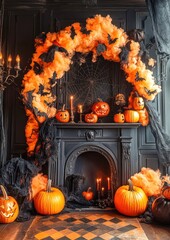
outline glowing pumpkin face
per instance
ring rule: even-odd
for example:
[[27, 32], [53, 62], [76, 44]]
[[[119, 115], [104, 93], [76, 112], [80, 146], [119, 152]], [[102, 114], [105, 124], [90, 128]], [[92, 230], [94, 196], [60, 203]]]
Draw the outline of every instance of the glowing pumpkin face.
[[110, 107], [108, 103], [104, 102], [101, 100], [98, 102], [94, 103], [92, 107], [92, 111], [99, 117], [104, 117], [108, 115], [110, 111]]
[[19, 211], [19, 207], [17, 201], [12, 197], [7, 195], [7, 194], [4, 187], [2, 185], [0, 186], [3, 194], [3, 197], [0, 197], [0, 223], [10, 223], [14, 221], [18, 217]]
[[124, 123], [125, 122], [125, 118], [124, 114], [120, 113], [116, 113], [118, 114], [115, 114], [113, 120], [115, 121], [113, 122], [120, 123]]
[[69, 122], [70, 118], [70, 114], [69, 113], [66, 109], [65, 111], [65, 106], [64, 104], [62, 109], [57, 111], [56, 115], [56, 119], [60, 122], [65, 123]]
[[90, 123], [96, 123], [98, 120], [98, 116], [97, 115], [93, 113], [88, 113], [90, 114], [85, 114], [85, 122]]
[[133, 108], [136, 110], [140, 110], [144, 108], [144, 101], [142, 97], [135, 97], [133, 100]]

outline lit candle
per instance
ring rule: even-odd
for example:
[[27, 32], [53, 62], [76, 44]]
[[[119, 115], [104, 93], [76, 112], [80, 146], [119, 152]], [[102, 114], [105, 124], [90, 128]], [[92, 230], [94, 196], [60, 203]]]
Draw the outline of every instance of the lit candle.
[[110, 183], [110, 178], [109, 177], [107, 178], [108, 184], [108, 190], [112, 189], [111, 188]]
[[102, 187], [101, 190], [101, 196], [104, 197], [104, 187]]
[[12, 58], [10, 54], [8, 57], [8, 62], [7, 67], [10, 68], [11, 68], [11, 66]]
[[18, 54], [16, 57], [16, 64], [15, 68], [19, 70], [20, 68], [20, 56]]
[[83, 112], [83, 106], [82, 105], [78, 105], [78, 112], [81, 113]]
[[99, 179], [97, 178], [96, 182], [97, 180], [97, 191], [99, 191]]
[[99, 180], [99, 190], [101, 190], [101, 177]]
[[3, 57], [1, 51], [0, 54], [0, 66], [3, 66]]
[[70, 99], [70, 107], [72, 111], [73, 109], [73, 96], [71, 96]]

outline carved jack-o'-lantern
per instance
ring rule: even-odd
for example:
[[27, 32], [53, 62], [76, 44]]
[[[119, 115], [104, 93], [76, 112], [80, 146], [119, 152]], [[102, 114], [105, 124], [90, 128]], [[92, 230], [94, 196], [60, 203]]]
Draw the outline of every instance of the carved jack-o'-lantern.
[[124, 123], [125, 121], [125, 117], [123, 113], [118, 113], [116, 114], [115, 114], [113, 118], [114, 122], [119, 123]]
[[69, 122], [70, 118], [70, 114], [69, 113], [66, 109], [65, 111], [65, 106], [64, 104], [62, 109], [57, 111], [56, 115], [56, 119], [60, 122], [65, 123]]
[[108, 115], [110, 111], [110, 107], [108, 103], [107, 102], [103, 102], [100, 98], [99, 101], [99, 102], [94, 103], [92, 107], [92, 111], [99, 117], [104, 117]]
[[7, 195], [5, 188], [1, 185], [0, 186], [1, 190], [3, 195], [3, 197], [0, 197], [0, 223], [10, 223], [14, 221], [18, 217], [19, 211], [19, 207], [17, 201], [12, 197]]
[[98, 116], [94, 113], [93, 112], [91, 113], [85, 114], [85, 122], [90, 123], [96, 123], [98, 120]]
[[144, 107], [144, 101], [142, 97], [135, 97], [133, 100], [133, 108], [136, 110], [142, 110]]

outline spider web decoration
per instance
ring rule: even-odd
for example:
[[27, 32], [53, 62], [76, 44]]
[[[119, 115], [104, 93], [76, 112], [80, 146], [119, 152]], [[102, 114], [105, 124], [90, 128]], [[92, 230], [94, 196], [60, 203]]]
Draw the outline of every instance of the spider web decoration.
[[92, 62], [92, 55], [88, 54], [85, 58], [83, 55], [76, 54], [73, 59], [73, 64], [69, 72], [67, 82], [67, 96], [66, 105], [69, 106], [69, 98], [72, 94], [74, 97], [74, 104], [75, 108], [78, 104], [83, 104], [83, 112], [87, 113], [91, 112], [91, 108], [94, 103], [101, 99], [109, 104], [111, 109], [110, 113], [108, 117], [104, 119], [102, 117], [102, 121], [107, 122], [113, 122], [114, 104], [114, 97], [120, 92], [126, 94], [130, 93], [131, 87], [125, 79], [125, 75], [123, 71], [120, 71], [120, 64], [113, 62], [104, 60], [102, 56], [98, 58], [96, 62]]

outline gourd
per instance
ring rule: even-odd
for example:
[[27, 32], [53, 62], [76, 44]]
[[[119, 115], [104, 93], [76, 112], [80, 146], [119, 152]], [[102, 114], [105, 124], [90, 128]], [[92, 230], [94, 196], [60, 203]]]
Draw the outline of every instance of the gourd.
[[147, 207], [148, 202], [148, 198], [145, 193], [142, 189], [136, 186], [133, 186], [132, 181], [129, 179], [128, 181], [129, 185], [124, 185], [118, 188], [115, 194], [114, 199], [115, 208], [122, 214], [126, 215], [127, 216], [138, 216], [144, 213]]
[[129, 110], [125, 110], [124, 113], [125, 118], [125, 122], [131, 123], [135, 123], [139, 121], [139, 113], [137, 111], [128, 109]]
[[161, 197], [156, 198], [152, 204], [152, 210], [153, 218], [157, 221], [161, 223], [168, 224], [170, 224], [170, 200], [165, 198], [164, 196], [159, 196]]
[[88, 201], [92, 200], [94, 195], [93, 191], [92, 190], [90, 186], [87, 191], [83, 191], [82, 194], [83, 197]]
[[14, 222], [17, 217], [18, 217], [19, 211], [19, 207], [17, 202], [12, 196], [8, 196], [6, 191], [4, 187], [5, 186], [0, 185], [0, 186], [3, 196], [0, 197], [0, 223], [9, 223]]
[[58, 110], [55, 117], [56, 117], [56, 119], [60, 122], [65, 123], [69, 122], [70, 118], [70, 114], [67, 109], [66, 111], [65, 108], [65, 104], [64, 104], [62, 109]]
[[124, 123], [125, 119], [125, 117], [123, 113], [116, 113], [113, 118], [114, 122], [119, 123]]
[[64, 209], [65, 203], [65, 198], [62, 192], [57, 188], [51, 187], [51, 181], [52, 180], [48, 179], [47, 188], [46, 190], [42, 190], [36, 194], [36, 195], [34, 198], [34, 205], [37, 212], [41, 214], [46, 215], [56, 214], [60, 212]]
[[94, 113], [93, 112], [91, 113], [85, 114], [85, 122], [90, 123], [96, 123], [98, 120], [98, 116]]
[[162, 188], [161, 193], [162, 191], [162, 194], [166, 199], [170, 200], [170, 184], [166, 182], [165, 182], [163, 187]]
[[93, 112], [99, 117], [103, 117], [108, 116], [108, 115], [110, 111], [110, 107], [108, 103], [103, 101], [100, 99], [98, 99], [99, 101], [93, 104], [92, 109]]

